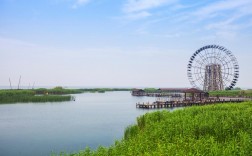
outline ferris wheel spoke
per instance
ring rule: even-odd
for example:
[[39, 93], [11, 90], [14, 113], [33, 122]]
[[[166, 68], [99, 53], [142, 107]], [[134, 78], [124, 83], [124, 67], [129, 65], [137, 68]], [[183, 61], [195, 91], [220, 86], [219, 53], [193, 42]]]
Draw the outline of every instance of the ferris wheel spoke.
[[203, 73], [201, 72], [197, 72], [199, 73], [195, 73], [193, 74], [198, 74], [198, 75]]
[[232, 82], [231, 80], [226, 77], [224, 77], [222, 78], [223, 84], [224, 82], [226, 86], [227, 84], [228, 82], [228, 84]]
[[232, 60], [231, 60], [226, 63], [230, 64], [232, 63]]
[[[209, 56], [208, 56], [208, 52], [207, 49], [202, 50], [202, 52], [200, 53], [200, 56], [204, 62], [205, 67], [206, 65], [208, 65], [210, 62], [209, 62]], [[203, 54], [203, 53], [205, 53]], [[205, 54], [205, 55], [204, 54]]]
[[196, 78], [203, 77], [202, 74], [202, 72], [194, 72], [194, 74]]
[[204, 61], [204, 65], [205, 65], [209, 64], [207, 56], [202, 54], [203, 53], [203, 50], [205, 54], [206, 54], [206, 49], [204, 50], [203, 49], [202, 53], [200, 53], [200, 58], [201, 56], [203, 63]]
[[201, 75], [205, 72], [197, 71], [193, 73], [198, 76], [198, 75], [203, 76]]
[[196, 81], [193, 82], [199, 82], [199, 80], [202, 84], [203, 83], [203, 79], [204, 78], [200, 77], [194, 80]]
[[198, 66], [193, 66], [191, 67], [200, 69], [204, 70], [206, 69]]
[[227, 87], [227, 86], [226, 82], [223, 82], [223, 86]]
[[222, 63], [223, 67], [226, 72], [227, 69], [229, 73], [229, 70], [233, 70], [232, 69], [229, 65], [229, 64], [225, 62], [225, 59]]
[[215, 48], [212, 48], [211, 51], [211, 64], [215, 63], [213, 62], [214, 60], [213, 59]]
[[201, 66], [204, 66], [204, 63], [201, 61], [197, 59], [194, 60]]
[[235, 76], [233, 74], [227, 73], [222, 73], [226, 75]]
[[208, 58], [207, 60], [208, 56], [208, 49], [205, 49], [204, 52], [206, 57], [205, 58], [205, 59], [208, 65], [209, 63], [210, 65]]
[[218, 58], [220, 58], [222, 56], [221, 53], [220, 49], [218, 49], [217, 59]]
[[213, 59], [214, 64], [216, 64], [216, 60], [217, 56], [216, 48], [214, 48]]
[[232, 75], [231, 74], [233, 73], [231, 68], [224, 68], [225, 69], [221, 72], [223, 73]]
[[226, 78], [223, 79], [226, 81], [225, 84], [227, 82], [231, 84], [232, 81]]
[[227, 61], [225, 60], [229, 59], [225, 56], [224, 56], [220, 58], [221, 61], [226, 63], [227, 65]]
[[233, 80], [230, 80], [228, 76], [225, 76], [223, 77], [222, 78], [229, 81], [230, 82]]
[[208, 64], [211, 64], [211, 50], [208, 50], [207, 55]]
[[[206, 65], [204, 61], [204, 59], [200, 53], [199, 54], [200, 60], [198, 59], [197, 58], [198, 62], [201, 66], [205, 66]], [[201, 63], [199, 63], [199, 62], [200, 62]]]

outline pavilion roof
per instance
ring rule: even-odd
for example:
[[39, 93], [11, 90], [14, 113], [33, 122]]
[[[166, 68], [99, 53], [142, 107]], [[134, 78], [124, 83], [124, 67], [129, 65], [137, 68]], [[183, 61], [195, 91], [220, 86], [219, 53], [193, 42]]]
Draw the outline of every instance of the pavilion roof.
[[132, 89], [132, 91], [145, 91], [143, 89], [139, 89], [136, 88]]
[[191, 88], [184, 90], [184, 93], [206, 93], [204, 91], [196, 88]]
[[160, 88], [157, 90], [166, 91], [181, 91], [182, 92], [188, 89], [189, 88]]

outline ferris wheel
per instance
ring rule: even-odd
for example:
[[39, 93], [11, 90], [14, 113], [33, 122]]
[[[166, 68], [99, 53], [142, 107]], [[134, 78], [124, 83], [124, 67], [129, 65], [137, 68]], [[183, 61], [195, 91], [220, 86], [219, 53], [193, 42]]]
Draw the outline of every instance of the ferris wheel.
[[207, 45], [197, 50], [191, 57], [188, 64], [187, 69], [187, 75], [189, 80], [191, 84], [194, 88], [202, 89], [205, 91], [218, 90], [231, 89], [234, 87], [238, 80], [239, 74], [239, 66], [237, 60], [233, 54], [229, 50], [222, 46], [216, 45]]

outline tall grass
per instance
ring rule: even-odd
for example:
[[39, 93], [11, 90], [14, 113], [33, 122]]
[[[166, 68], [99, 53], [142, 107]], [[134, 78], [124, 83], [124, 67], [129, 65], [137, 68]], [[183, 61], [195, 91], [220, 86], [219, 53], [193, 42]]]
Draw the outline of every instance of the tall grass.
[[36, 92], [33, 90], [0, 90], [0, 104], [10, 103], [25, 102], [54, 102], [69, 101], [73, 99], [73, 97], [69, 95], [65, 96], [57, 95], [44, 95], [36, 96]]
[[[132, 89], [122, 88], [103, 88], [83, 89], [66, 89], [62, 87], [59, 86], [51, 89], [41, 88], [37, 89], [17, 90], [0, 90], [0, 104], [8, 103], [27, 102], [54, 102], [67, 101], [74, 100], [74, 97], [66, 94], [77, 94], [87, 92], [96, 92], [103, 93], [107, 91], [128, 91]], [[34, 96], [36, 95], [41, 95], [39, 96]], [[63, 95], [65, 96], [60, 96]]]
[[72, 96], [69, 95], [69, 96], [50, 95], [43, 95], [41, 96], [11, 96], [10, 98], [10, 96], [2, 98], [0, 98], [0, 104], [14, 103], [18, 103], [35, 102], [55, 102], [70, 101], [72, 100]]
[[54, 87], [56, 88], [48, 89], [44, 88], [34, 89], [35, 93], [38, 94], [51, 94], [56, 95], [71, 94], [76, 94], [83, 93], [83, 91], [79, 89], [67, 89], [60, 87]]
[[129, 126], [125, 130], [124, 138], [120, 141], [116, 141], [115, 144], [109, 147], [100, 147], [96, 150], [92, 151], [88, 148], [73, 155], [80, 156], [95, 155], [93, 156], [103, 155], [108, 156], [131, 155], [135, 156], [140, 155], [146, 155], [150, 156], [155, 155], [222, 155], [230, 156], [235, 155], [251, 155], [252, 151], [252, 102], [246, 102], [238, 104], [223, 104], [203, 106], [196, 106], [179, 110], [173, 112], [165, 111], [150, 113], [144, 115], [137, 118], [137, 124]]
[[77, 94], [87, 92], [94, 92], [103, 93], [107, 91], [131, 91], [131, 89], [125, 88], [91, 88], [75, 89], [67, 89], [60, 87], [56, 87], [51, 89], [42, 88], [36, 89], [34, 90], [36, 94]]

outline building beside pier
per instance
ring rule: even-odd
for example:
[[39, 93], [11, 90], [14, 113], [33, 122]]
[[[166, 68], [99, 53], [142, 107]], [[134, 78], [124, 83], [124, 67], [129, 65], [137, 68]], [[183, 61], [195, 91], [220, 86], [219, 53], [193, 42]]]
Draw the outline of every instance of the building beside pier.
[[142, 89], [133, 89], [131, 92], [132, 96], [145, 96], [146, 94], [144, 90]]
[[151, 91], [146, 91], [142, 89], [133, 89], [131, 93], [132, 93], [132, 96], [149, 96], [160, 97], [164, 96], [177, 97], [182, 97], [184, 96], [184, 92], [189, 89], [187, 88], [161, 88], [154, 90], [150, 92]]
[[159, 87], [158, 92], [165, 96], [178, 97], [183, 97], [184, 93], [188, 88], [160, 88]]

